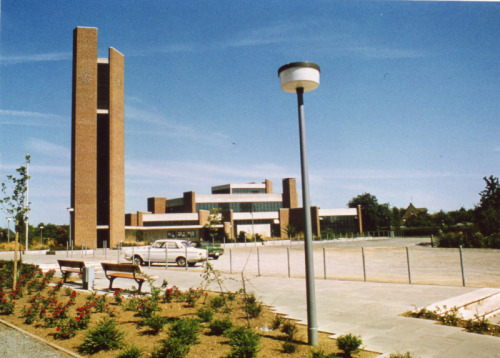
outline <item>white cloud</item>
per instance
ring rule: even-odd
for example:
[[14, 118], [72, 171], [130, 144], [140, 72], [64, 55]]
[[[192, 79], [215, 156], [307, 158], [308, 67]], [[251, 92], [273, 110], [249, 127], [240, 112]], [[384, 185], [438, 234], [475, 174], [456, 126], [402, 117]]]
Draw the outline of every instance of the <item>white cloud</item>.
[[35, 62], [58, 61], [62, 61], [71, 60], [73, 54], [69, 52], [65, 52], [63, 53], [53, 53], [39, 54], [29, 55], [7, 56], [0, 56], [0, 64], [7, 65], [11, 64], [15, 64]]
[[47, 156], [61, 158], [66, 159], [70, 159], [71, 152], [69, 148], [64, 146], [59, 145], [42, 139], [36, 138], [29, 138], [27, 144], [29, 152], [35, 153], [39, 156]]

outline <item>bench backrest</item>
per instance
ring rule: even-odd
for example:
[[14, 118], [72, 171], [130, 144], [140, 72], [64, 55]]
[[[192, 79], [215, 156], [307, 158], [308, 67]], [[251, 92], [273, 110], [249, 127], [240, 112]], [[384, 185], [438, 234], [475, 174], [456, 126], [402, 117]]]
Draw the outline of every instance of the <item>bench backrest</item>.
[[102, 267], [104, 271], [127, 272], [132, 273], [140, 273], [141, 269], [139, 265], [127, 263], [101, 263]]
[[85, 262], [81, 261], [67, 260], [59, 260], [58, 258], [58, 263], [60, 266], [61, 267], [70, 267], [81, 268], [85, 267]]

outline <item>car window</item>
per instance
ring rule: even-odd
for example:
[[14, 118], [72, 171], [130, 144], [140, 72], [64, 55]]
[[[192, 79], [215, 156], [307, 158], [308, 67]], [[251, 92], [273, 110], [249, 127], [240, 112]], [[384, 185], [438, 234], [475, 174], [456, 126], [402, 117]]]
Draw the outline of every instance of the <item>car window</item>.
[[170, 249], [176, 249], [178, 248], [177, 243], [173, 242], [169, 242], [167, 247]]
[[191, 243], [187, 241], [185, 241], [181, 242], [186, 246], [190, 247], [194, 247]]
[[154, 246], [151, 247], [156, 248], [162, 248], [164, 247], [164, 243], [162, 242], [158, 242], [152, 245]]

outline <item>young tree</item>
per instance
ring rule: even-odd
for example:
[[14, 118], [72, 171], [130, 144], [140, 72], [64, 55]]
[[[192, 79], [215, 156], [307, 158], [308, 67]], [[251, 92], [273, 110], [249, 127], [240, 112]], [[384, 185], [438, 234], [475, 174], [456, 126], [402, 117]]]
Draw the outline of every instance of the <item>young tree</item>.
[[489, 235], [500, 232], [500, 186], [498, 178], [491, 175], [489, 178], [485, 177], [483, 178], [486, 183], [486, 188], [478, 194], [481, 196], [479, 205], [475, 207], [474, 216], [475, 223], [478, 227], [481, 233], [485, 235]]
[[204, 224], [204, 228], [210, 237], [212, 241], [212, 244], [214, 244], [215, 240], [218, 236], [219, 230], [217, 227], [218, 226], [222, 223], [221, 209], [219, 208], [213, 208], [210, 210], [210, 214], [208, 218], [208, 223]]
[[[3, 182], [1, 185], [1, 189], [3, 198], [0, 198], [0, 204], [4, 212], [15, 220], [15, 232], [20, 234], [24, 232], [25, 220], [28, 215], [30, 203], [26, 203], [27, 188], [29, 177], [26, 166], [22, 166], [16, 169], [18, 176], [11, 175], [7, 175], [7, 182]], [[30, 155], [26, 154], [26, 163], [30, 164]]]

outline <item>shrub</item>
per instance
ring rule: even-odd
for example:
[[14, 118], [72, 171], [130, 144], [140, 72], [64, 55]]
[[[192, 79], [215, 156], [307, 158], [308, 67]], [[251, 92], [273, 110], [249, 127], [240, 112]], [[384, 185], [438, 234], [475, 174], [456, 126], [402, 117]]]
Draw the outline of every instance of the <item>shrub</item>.
[[419, 310], [414, 310], [416, 311], [409, 312], [409, 316], [416, 318], [429, 319], [433, 320], [437, 320], [438, 319], [438, 315], [434, 312], [424, 307]]
[[342, 335], [337, 338], [337, 344], [338, 348], [342, 350], [348, 357], [350, 357], [352, 353], [357, 353], [359, 350], [362, 343], [362, 341], [360, 337], [352, 334], [348, 334], [346, 335]]
[[163, 340], [161, 346], [155, 348], [151, 355], [152, 358], [184, 358], [189, 352], [190, 348], [190, 344], [185, 344], [182, 339], [178, 338], [170, 337], [170, 338]]
[[[438, 319], [442, 324], [450, 326], [459, 326], [460, 322], [461, 322], [462, 318], [461, 314], [458, 311], [458, 307], [454, 307], [449, 310], [445, 312], [442, 316], [438, 316]], [[446, 309], [446, 307], [443, 308]]]
[[210, 334], [215, 335], [222, 335], [222, 334], [233, 326], [232, 321], [227, 317], [226, 317], [222, 319], [217, 319], [211, 322], [209, 326], [210, 330]]
[[94, 354], [100, 351], [104, 350], [106, 351], [116, 349], [123, 347], [123, 339], [124, 333], [117, 328], [114, 320], [107, 318], [105, 318], [100, 321], [92, 328], [87, 331], [83, 342], [79, 348], [79, 351], [84, 354]]
[[285, 334], [288, 341], [292, 341], [294, 339], [295, 335], [298, 331], [298, 329], [295, 323], [289, 320], [285, 320], [283, 323], [281, 328], [281, 332]]
[[311, 358], [337, 358], [341, 357], [336, 354], [332, 353], [333, 354], [328, 354], [324, 353], [324, 351], [317, 349], [313, 349], [311, 352]]
[[181, 319], [173, 323], [171, 327], [170, 334], [170, 338], [178, 338], [182, 343], [186, 345], [190, 345], [198, 342], [197, 335], [201, 328], [198, 321], [195, 319], [191, 319], [187, 318], [185, 319]]
[[245, 296], [244, 301], [244, 311], [252, 318], [257, 318], [260, 314], [261, 313], [263, 308], [262, 306], [257, 300], [254, 294], [249, 295]]
[[252, 358], [257, 356], [258, 348], [260, 341], [260, 336], [251, 329], [244, 327], [236, 327], [226, 332], [226, 335], [230, 340], [229, 344], [232, 348], [229, 357], [234, 358]]
[[153, 314], [149, 317], [147, 317], [143, 318], [142, 325], [148, 327], [154, 334], [158, 334], [163, 328], [167, 322], [167, 318], [156, 314]]
[[137, 347], [132, 344], [133, 345], [131, 345], [120, 352], [117, 356], [117, 358], [139, 358], [141, 357], [143, 352], [142, 349], [141, 349]]
[[214, 312], [209, 308], [201, 308], [197, 311], [197, 315], [201, 320], [203, 322], [210, 322], [213, 318]]
[[275, 317], [272, 323], [272, 329], [274, 330], [279, 329], [281, 325], [284, 321], [284, 319], [283, 317], [279, 315], [275, 315]]
[[390, 354], [390, 358], [419, 358], [410, 353], [411, 352], [407, 352], [402, 354], [403, 353]]
[[296, 352], [297, 346], [293, 343], [289, 341], [285, 341], [282, 346], [283, 350], [283, 352], [288, 354], [292, 354]]
[[224, 295], [220, 294], [220, 295], [214, 297], [210, 299], [209, 303], [212, 308], [216, 310], [224, 306], [226, 302]]
[[476, 315], [474, 320], [470, 319], [466, 321], [466, 330], [469, 332], [484, 334], [492, 331], [493, 327], [493, 326], [489, 320], [485, 318], [485, 316], [480, 317]]

